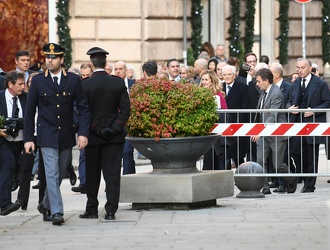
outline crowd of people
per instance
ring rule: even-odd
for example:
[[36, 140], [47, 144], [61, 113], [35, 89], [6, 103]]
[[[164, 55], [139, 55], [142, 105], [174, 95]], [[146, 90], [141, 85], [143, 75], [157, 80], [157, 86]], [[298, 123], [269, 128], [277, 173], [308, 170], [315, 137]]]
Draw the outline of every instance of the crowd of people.
[[[105, 219], [114, 221], [119, 202], [121, 167], [123, 165], [123, 174], [135, 174], [134, 147], [124, 139], [127, 134], [125, 125], [130, 115], [129, 91], [136, 79], [133, 66], [121, 61], [110, 63], [107, 59], [108, 52], [102, 48], [94, 47], [87, 51], [90, 61], [82, 64], [79, 69], [72, 68], [66, 69], [64, 59], [65, 49], [56, 43], [50, 43], [43, 46], [45, 57], [45, 64], [30, 67], [30, 52], [21, 50], [15, 56], [16, 68], [0, 77], [0, 115], [4, 117], [6, 125], [0, 132], [0, 215], [5, 216], [19, 209], [27, 210], [30, 190], [30, 180], [37, 165], [39, 197], [38, 211], [43, 215], [43, 220], [58, 225], [64, 224], [64, 211], [60, 188], [61, 181], [69, 173], [72, 191], [87, 195], [86, 210], [79, 217], [85, 219], [98, 218], [98, 194], [102, 172], [106, 183]], [[148, 61], [142, 65], [143, 78], [154, 76], [165, 77], [176, 82], [181, 79], [210, 89], [219, 109], [288, 109], [286, 114], [272, 111], [252, 113], [247, 112], [219, 114], [218, 122], [237, 123], [326, 122], [326, 113], [298, 112], [298, 108], [311, 109], [330, 108], [330, 92], [327, 84], [318, 74], [318, 67], [306, 58], [297, 59], [296, 70], [287, 81], [283, 76], [283, 66], [277, 62], [270, 63], [267, 56], [261, 56], [260, 61], [253, 52], [245, 54], [243, 64], [235, 57], [225, 58], [225, 46], [219, 43], [214, 50], [210, 43], [204, 43], [200, 54], [192, 66], [184, 65], [174, 58], [161, 62]], [[226, 138], [221, 137], [204, 156], [203, 170], [228, 170], [247, 161], [254, 161], [260, 164], [266, 173], [317, 173], [319, 149], [319, 144], [325, 144], [325, 137], [253, 137]], [[262, 190], [263, 194], [271, 194], [271, 188], [275, 188], [272, 192], [291, 193], [296, 192], [297, 182], [304, 181], [303, 193], [314, 192], [316, 177], [294, 178], [280, 178], [266, 179]], [[76, 144], [79, 149], [79, 186], [74, 186], [77, 178], [72, 167], [72, 149]], [[19, 187], [17, 200], [12, 203], [11, 192]]]

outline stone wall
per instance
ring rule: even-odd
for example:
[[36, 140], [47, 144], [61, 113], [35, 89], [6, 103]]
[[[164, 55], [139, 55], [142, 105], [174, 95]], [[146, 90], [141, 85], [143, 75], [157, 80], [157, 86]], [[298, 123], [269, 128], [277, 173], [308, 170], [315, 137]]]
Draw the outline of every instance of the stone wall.
[[[134, 66], [136, 73], [134, 78], [139, 78], [141, 74], [141, 64], [148, 60], [165, 61], [171, 58], [177, 58], [182, 60], [183, 42], [183, 0], [128, 0], [124, 1], [114, 0], [70, 0], [70, 11], [71, 19], [69, 24], [73, 41], [73, 66], [78, 67], [82, 63], [90, 60], [85, 53], [90, 48], [96, 46], [102, 47], [110, 52], [108, 59], [112, 62], [122, 60]], [[322, 1], [316, 0], [306, 4], [306, 56], [319, 65], [321, 74], [323, 73], [321, 34], [322, 28]], [[273, 17], [263, 15], [260, 21], [261, 31], [270, 30], [265, 40], [265, 34], [261, 34], [261, 44], [252, 48], [259, 57], [261, 53], [269, 55], [272, 61], [278, 61], [279, 49], [277, 38], [279, 34], [279, 4], [277, 0], [272, 3], [267, 2], [273, 12]], [[285, 68], [285, 75], [290, 75], [295, 71], [296, 59], [302, 56], [302, 37], [301, 5], [290, 0], [289, 16], [290, 20], [289, 37], [289, 61]], [[222, 26], [211, 23], [209, 33], [213, 43], [224, 43], [227, 49], [229, 45], [228, 38], [228, 31], [230, 23], [230, 0], [223, 0], [220, 5], [214, 0], [210, 0], [210, 13], [224, 13], [221, 20]], [[191, 6], [191, 0], [187, 0], [187, 12], [188, 18], [187, 29], [188, 43], [191, 36], [190, 12]], [[243, 39], [245, 24], [244, 18], [245, 8], [245, 1], [241, 2], [241, 18], [240, 29]], [[221, 39], [217, 38], [213, 34], [221, 34]], [[269, 39], [272, 39], [273, 46], [269, 46]], [[265, 2], [261, 0], [261, 6], [265, 6]], [[204, 19], [208, 18], [207, 12]], [[215, 18], [209, 20], [220, 20]]]
[[[96, 46], [101, 47], [109, 52], [108, 61], [113, 62], [121, 60], [133, 65], [135, 69], [135, 78], [140, 78], [141, 74], [141, 64], [146, 61], [150, 60], [163, 61], [173, 58], [182, 59], [183, 41], [183, 0], [164, 0], [160, 1], [148, 0], [128, 0], [124, 1], [114, 0], [72, 0], [70, 3], [70, 11], [71, 19], [69, 24], [73, 43], [73, 67], [79, 67], [81, 63], [88, 61], [89, 59], [85, 52], [90, 48]], [[190, 16], [191, 1], [187, 0], [187, 15]], [[188, 22], [188, 28], [187, 32], [188, 38], [191, 33], [190, 22]]]

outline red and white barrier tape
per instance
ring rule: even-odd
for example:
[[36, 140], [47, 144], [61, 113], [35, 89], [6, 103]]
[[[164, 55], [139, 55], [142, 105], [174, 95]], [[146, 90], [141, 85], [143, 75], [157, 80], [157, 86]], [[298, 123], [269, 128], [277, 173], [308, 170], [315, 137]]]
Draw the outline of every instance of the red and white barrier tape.
[[212, 129], [212, 133], [220, 134], [223, 136], [330, 136], [330, 123], [271, 123], [267, 124], [259, 123], [216, 123]]

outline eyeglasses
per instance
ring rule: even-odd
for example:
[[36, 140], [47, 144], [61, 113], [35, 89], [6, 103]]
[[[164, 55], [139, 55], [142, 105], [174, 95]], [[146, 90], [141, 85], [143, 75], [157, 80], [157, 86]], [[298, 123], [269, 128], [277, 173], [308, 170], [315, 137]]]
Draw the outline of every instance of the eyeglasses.
[[256, 63], [258, 61], [255, 60], [251, 60], [253, 61], [247, 61], [247, 63]]

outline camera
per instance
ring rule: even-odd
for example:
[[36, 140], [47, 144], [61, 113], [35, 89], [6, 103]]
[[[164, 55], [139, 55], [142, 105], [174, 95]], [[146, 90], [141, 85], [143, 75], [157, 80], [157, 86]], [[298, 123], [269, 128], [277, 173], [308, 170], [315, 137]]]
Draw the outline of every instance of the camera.
[[250, 71], [251, 66], [247, 64], [243, 63], [241, 67], [242, 70], [246, 71]]
[[6, 118], [3, 122], [3, 128], [6, 129], [5, 133], [12, 136], [14, 138], [18, 136], [19, 130], [23, 129], [24, 122], [24, 118]]

